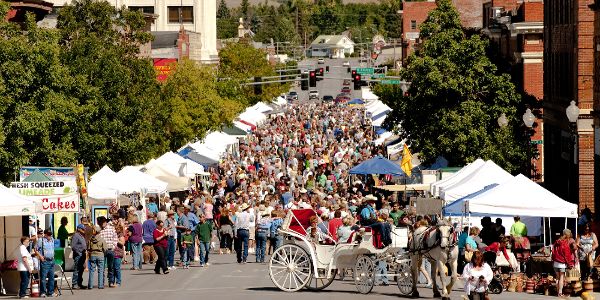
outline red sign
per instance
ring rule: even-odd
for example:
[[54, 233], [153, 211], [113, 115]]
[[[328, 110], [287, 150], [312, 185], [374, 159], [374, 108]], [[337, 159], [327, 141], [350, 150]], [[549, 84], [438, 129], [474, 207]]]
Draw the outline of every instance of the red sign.
[[154, 61], [154, 67], [156, 71], [158, 81], [161, 82], [165, 81], [175, 68], [175, 64], [177, 63], [177, 59], [171, 58], [155, 58]]

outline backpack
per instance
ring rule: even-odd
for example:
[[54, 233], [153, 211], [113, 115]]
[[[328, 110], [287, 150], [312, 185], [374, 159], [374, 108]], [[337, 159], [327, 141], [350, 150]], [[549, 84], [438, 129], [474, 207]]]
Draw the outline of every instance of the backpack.
[[92, 237], [90, 240], [90, 246], [89, 244], [90, 253], [103, 253], [104, 251], [103, 245], [96, 237]]

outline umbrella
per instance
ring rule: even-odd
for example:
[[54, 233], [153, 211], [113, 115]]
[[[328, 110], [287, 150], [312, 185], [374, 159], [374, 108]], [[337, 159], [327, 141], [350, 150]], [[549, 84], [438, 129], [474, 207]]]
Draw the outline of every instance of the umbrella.
[[387, 159], [381, 156], [376, 157], [371, 159], [363, 162], [350, 170], [349, 173], [352, 174], [359, 174], [363, 175], [372, 174], [382, 174], [401, 175], [405, 174], [403, 170], [398, 165]]

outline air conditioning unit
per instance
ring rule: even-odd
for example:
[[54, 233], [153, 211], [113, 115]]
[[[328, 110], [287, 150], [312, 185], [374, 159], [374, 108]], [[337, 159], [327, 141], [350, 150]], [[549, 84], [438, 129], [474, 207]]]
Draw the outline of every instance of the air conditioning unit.
[[504, 7], [492, 7], [491, 10], [491, 18], [494, 19], [501, 17], [504, 12]]

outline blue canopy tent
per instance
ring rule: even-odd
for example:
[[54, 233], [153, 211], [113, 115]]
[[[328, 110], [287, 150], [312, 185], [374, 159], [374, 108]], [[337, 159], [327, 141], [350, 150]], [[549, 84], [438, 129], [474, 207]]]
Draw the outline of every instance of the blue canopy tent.
[[357, 105], [364, 104], [365, 102], [359, 98], [356, 98], [346, 103], [349, 105]]
[[381, 156], [376, 157], [365, 161], [351, 169], [350, 169], [349, 173], [352, 174], [366, 175], [373, 174], [382, 174], [401, 175], [405, 175], [404, 171], [398, 165], [391, 161]]

